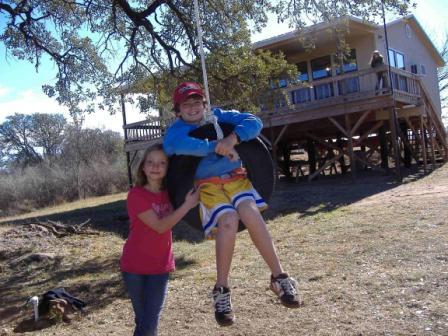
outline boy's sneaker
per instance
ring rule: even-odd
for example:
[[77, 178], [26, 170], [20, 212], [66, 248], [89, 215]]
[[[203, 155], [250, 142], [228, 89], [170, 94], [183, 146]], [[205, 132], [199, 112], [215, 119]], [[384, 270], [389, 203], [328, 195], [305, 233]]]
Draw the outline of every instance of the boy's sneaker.
[[299, 296], [297, 289], [297, 282], [294, 278], [289, 277], [287, 273], [282, 273], [275, 277], [271, 276], [270, 288], [273, 292], [277, 294], [281, 301], [284, 306], [291, 308], [296, 308], [302, 305], [302, 302]]
[[217, 287], [215, 286], [212, 293], [214, 303], [215, 311], [215, 318], [218, 324], [222, 326], [227, 326], [233, 324], [235, 317], [232, 308], [230, 293], [230, 289], [226, 287]]

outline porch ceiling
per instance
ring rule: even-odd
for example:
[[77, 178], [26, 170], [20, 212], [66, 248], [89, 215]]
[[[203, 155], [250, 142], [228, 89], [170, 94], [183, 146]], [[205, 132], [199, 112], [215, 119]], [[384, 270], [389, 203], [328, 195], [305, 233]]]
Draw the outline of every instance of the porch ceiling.
[[[274, 37], [270, 39], [255, 43], [255, 48], [269, 50], [276, 52], [281, 51], [287, 55], [303, 52], [309, 49], [316, 49], [324, 47], [328, 47], [329, 44], [336, 45], [336, 38], [334, 35], [332, 26], [329, 24], [317, 24], [319, 25], [312, 26], [302, 31], [294, 31]], [[376, 26], [355, 21], [349, 20], [347, 25], [340, 25], [340, 29], [347, 29], [347, 41], [353, 40], [362, 37], [366, 37], [372, 35], [376, 30]]]

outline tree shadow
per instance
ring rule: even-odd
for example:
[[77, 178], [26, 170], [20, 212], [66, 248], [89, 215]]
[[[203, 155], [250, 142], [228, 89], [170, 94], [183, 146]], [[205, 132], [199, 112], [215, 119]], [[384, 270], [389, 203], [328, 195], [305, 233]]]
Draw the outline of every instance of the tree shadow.
[[[340, 207], [353, 203], [370, 196], [399, 186], [393, 174], [383, 175], [373, 171], [359, 171], [355, 182], [350, 174], [319, 176], [317, 180], [310, 182], [295, 182], [283, 180], [277, 182], [274, 193], [269, 203], [269, 209], [264, 213], [264, 217], [269, 220], [297, 211], [301, 217], [313, 215], [320, 212], [328, 212]], [[69, 225], [78, 224], [90, 219], [88, 226], [95, 230], [114, 233], [125, 239], [128, 234], [129, 226], [125, 200], [121, 200], [90, 207], [68, 211], [60, 213], [11, 221], [7, 224], [17, 225], [41, 221], [58, 221]], [[191, 227], [185, 222], [181, 222], [173, 228], [173, 240], [178, 241], [186, 241], [192, 243], [197, 243], [203, 240], [203, 233]], [[408, 183], [426, 176], [421, 168], [414, 165], [410, 169], [402, 168], [403, 183]]]
[[[8, 224], [17, 225], [28, 223], [33, 223], [51, 221], [60, 222], [64, 224], [71, 225], [80, 224], [88, 220], [90, 220], [86, 226], [96, 230], [115, 233], [123, 237], [127, 235], [128, 227], [127, 223], [126, 204], [126, 200], [119, 200], [95, 206], [82, 208], [53, 214], [34, 217], [29, 217], [22, 219], [7, 222]], [[4, 221], [0, 221], [0, 223], [5, 223]]]
[[348, 205], [359, 201], [365, 198], [397, 187], [401, 184], [409, 183], [420, 179], [432, 173], [426, 174], [419, 168], [414, 167], [407, 169], [402, 169], [403, 183], [398, 183], [394, 175], [390, 174], [378, 174], [378, 172], [367, 171], [359, 172], [355, 181], [351, 175], [352, 174], [319, 176], [317, 180], [310, 182], [301, 182], [297, 183], [290, 181], [282, 180], [277, 183], [273, 196], [269, 203], [269, 209], [264, 213], [264, 217], [269, 220], [292, 213], [298, 213], [299, 218], [310, 216], [320, 213], [330, 212], [340, 207]]
[[[74, 225], [82, 223], [89, 220], [87, 227], [95, 230], [113, 233], [125, 239], [128, 235], [129, 231], [129, 220], [126, 209], [126, 200], [121, 200], [90, 207], [82, 208], [54, 214], [35, 217], [31, 217], [7, 222], [7, 224], [13, 225], [17, 225], [50, 221], [59, 222], [68, 225]], [[181, 222], [173, 228], [173, 240], [182, 240], [194, 243], [202, 241], [203, 237], [202, 233], [189, 227], [185, 222]], [[3, 223], [0, 220], [0, 225]]]

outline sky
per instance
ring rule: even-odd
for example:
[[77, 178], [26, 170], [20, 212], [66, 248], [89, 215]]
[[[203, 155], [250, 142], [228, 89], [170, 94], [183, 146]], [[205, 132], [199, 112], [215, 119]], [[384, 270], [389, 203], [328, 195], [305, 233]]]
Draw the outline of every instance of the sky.
[[[54, 82], [56, 69], [48, 60], [44, 60], [37, 73], [34, 65], [26, 61], [18, 61], [11, 56], [7, 57], [4, 46], [0, 43], [0, 123], [4, 122], [6, 117], [16, 112], [30, 114], [35, 112], [52, 113], [62, 113], [70, 120], [67, 109], [59, 105], [55, 100], [48, 97], [42, 92], [42, 85]], [[448, 0], [415, 0], [417, 7], [412, 12], [428, 35], [434, 39], [433, 43], [437, 46], [441, 44], [448, 31], [448, 22], [441, 13], [446, 13], [448, 9]], [[86, 116], [85, 127], [109, 129], [122, 133], [122, 115], [118, 114], [111, 116], [106, 111], [101, 111]], [[263, 31], [252, 36], [253, 43], [291, 30], [286, 24], [278, 24], [272, 19], [268, 26]], [[137, 108], [128, 104], [126, 108], [127, 116], [127, 124], [145, 119], [143, 115], [139, 113]], [[448, 116], [448, 111], [444, 110], [444, 115]]]

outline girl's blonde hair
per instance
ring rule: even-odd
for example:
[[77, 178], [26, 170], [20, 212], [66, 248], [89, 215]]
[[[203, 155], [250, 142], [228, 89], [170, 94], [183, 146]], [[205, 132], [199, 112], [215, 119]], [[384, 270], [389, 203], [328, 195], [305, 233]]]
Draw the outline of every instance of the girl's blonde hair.
[[[143, 170], [143, 167], [145, 163], [147, 157], [151, 152], [156, 151], [162, 151], [163, 153], [163, 146], [160, 142], [156, 144], [152, 145], [146, 149], [139, 163], [136, 173], [135, 185], [138, 186], [143, 186], [147, 184], [148, 182], [147, 177]], [[162, 181], [162, 190], [166, 190], [166, 177], [164, 177]]]

